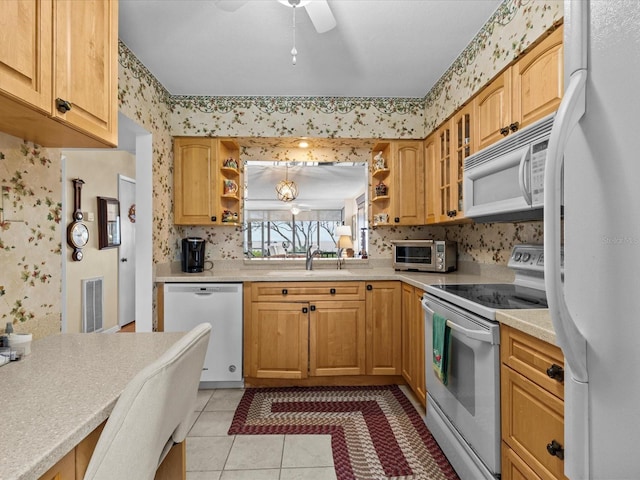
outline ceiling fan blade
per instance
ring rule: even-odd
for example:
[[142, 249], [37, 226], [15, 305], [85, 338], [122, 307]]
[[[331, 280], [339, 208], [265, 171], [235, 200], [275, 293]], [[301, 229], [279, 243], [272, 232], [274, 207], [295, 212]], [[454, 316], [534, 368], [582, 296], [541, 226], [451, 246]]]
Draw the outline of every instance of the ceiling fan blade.
[[214, 3], [218, 8], [224, 11], [233, 12], [237, 10], [245, 4], [246, 4], [248, 0], [215, 0]]
[[326, 0], [313, 0], [305, 6], [307, 12], [315, 28], [318, 33], [324, 33], [336, 27], [336, 20]]

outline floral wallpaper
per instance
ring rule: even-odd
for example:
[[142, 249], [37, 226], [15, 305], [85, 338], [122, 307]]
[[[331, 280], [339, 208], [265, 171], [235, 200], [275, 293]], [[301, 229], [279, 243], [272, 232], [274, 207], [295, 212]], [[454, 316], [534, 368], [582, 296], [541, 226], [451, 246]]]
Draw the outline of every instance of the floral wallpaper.
[[15, 332], [33, 333], [34, 338], [40, 338], [60, 331], [61, 313], [61, 240], [63, 225], [61, 218], [61, 157], [59, 149], [46, 149], [0, 132], [0, 331], [4, 331], [7, 322], [12, 322]]
[[168, 92], [124, 44], [119, 42], [119, 74], [118, 91], [119, 111], [143, 127], [152, 134], [153, 161], [152, 168], [154, 186], [153, 191], [153, 256], [155, 264], [171, 261], [175, 255], [175, 250], [171, 240], [177, 235], [172, 219], [173, 203], [172, 198], [173, 178], [172, 174], [173, 170], [172, 138], [169, 127], [170, 117], [169, 100], [170, 96]]
[[[354, 146], [352, 141], [380, 138], [424, 138], [543, 33], [563, 18], [563, 0], [505, 0], [467, 47], [424, 98], [328, 98], [306, 97], [211, 97], [170, 95], [122, 43], [120, 48], [122, 110], [159, 134], [161, 139], [154, 138], [154, 156], [158, 156], [154, 168], [154, 262], [162, 262], [179, 260], [179, 239], [187, 235], [196, 235], [207, 239], [207, 257], [216, 260], [237, 260], [242, 258], [242, 229], [233, 227], [171, 227], [172, 175], [170, 136], [237, 136], [242, 146], [242, 159], [296, 159], [300, 154], [285, 140], [303, 136], [335, 140], [330, 147], [320, 146], [306, 151], [305, 158], [338, 161], [358, 161], [369, 156], [367, 148], [362, 145]], [[370, 257], [390, 258], [391, 239], [445, 235], [459, 242], [460, 259], [484, 263], [506, 262], [512, 245], [516, 243], [541, 241], [541, 225], [535, 223], [498, 225], [466, 225], [451, 227], [395, 227], [370, 229]], [[260, 140], [269, 137], [280, 137], [285, 144], [275, 146]], [[162, 114], [157, 119], [148, 110]]]
[[538, 38], [563, 18], [563, 0], [505, 0], [474, 38], [429, 92], [425, 95], [425, 136], [430, 133], [517, 57]]

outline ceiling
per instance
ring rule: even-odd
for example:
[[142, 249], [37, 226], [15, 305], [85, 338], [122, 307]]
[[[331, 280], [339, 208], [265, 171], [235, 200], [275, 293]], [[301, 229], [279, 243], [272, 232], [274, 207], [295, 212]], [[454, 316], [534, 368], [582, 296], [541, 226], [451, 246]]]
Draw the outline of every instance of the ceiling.
[[503, 0], [327, 0], [337, 23], [335, 28], [325, 33], [317, 33], [304, 8], [296, 8], [296, 32], [297, 64], [293, 66], [290, 52], [292, 47], [292, 9], [274, 0], [224, 0], [119, 0], [119, 37], [172, 95], [236, 96], [424, 97], [499, 6]]

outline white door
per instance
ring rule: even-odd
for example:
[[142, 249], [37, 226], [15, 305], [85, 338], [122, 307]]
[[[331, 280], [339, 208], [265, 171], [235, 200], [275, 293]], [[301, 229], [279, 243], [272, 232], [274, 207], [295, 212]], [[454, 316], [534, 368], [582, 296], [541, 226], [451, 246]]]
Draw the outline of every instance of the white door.
[[118, 175], [118, 193], [120, 205], [121, 221], [121, 244], [119, 248], [119, 270], [118, 278], [119, 306], [118, 325], [121, 327], [135, 321], [135, 207], [136, 185], [135, 180], [130, 178]]

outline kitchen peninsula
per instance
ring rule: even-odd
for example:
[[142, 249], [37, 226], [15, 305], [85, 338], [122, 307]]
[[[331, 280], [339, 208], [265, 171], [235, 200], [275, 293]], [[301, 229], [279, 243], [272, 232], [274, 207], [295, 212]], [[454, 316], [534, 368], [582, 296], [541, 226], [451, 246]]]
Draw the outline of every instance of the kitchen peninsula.
[[37, 479], [62, 459], [69, 457], [71, 478], [82, 478], [94, 445], [73, 458], [76, 447], [107, 419], [123, 389], [136, 374], [159, 357], [184, 334], [181, 333], [128, 333], [124, 334], [69, 334], [53, 335], [33, 343], [31, 354], [0, 368], [0, 384], [2, 388], [2, 406], [0, 416], [3, 433], [0, 437], [0, 477], [4, 480]]

